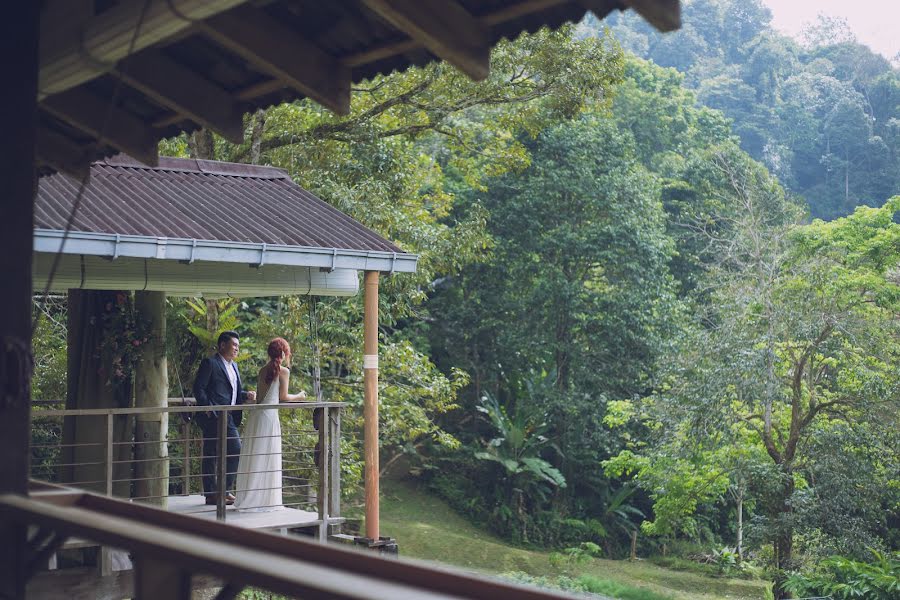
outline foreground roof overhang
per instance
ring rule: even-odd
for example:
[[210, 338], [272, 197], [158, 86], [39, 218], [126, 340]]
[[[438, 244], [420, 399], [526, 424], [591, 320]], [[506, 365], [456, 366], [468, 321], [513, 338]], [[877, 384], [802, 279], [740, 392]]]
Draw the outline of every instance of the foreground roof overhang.
[[581, 20], [589, 11], [601, 19], [614, 10], [634, 9], [659, 30], [668, 31], [680, 27], [680, 0], [348, 0], [325, 2], [318, 0], [174, 0], [86, 2], [57, 1], [44, 3], [41, 17], [37, 161], [43, 175], [58, 170], [84, 177], [92, 160], [122, 151], [151, 166], [157, 163], [157, 141], [204, 126], [239, 144], [244, 134], [242, 115], [255, 109], [307, 97], [340, 115], [349, 112], [352, 83], [443, 59], [477, 81], [488, 76], [491, 48], [501, 40]]

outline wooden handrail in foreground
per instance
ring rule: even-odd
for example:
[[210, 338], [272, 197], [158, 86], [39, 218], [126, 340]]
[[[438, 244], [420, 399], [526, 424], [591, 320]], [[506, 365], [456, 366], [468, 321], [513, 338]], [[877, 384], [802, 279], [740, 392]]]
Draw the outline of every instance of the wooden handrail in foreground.
[[[192, 574], [212, 575], [223, 580], [231, 593], [250, 586], [307, 598], [430, 600], [465, 598], [489, 600], [548, 600], [570, 598], [575, 596], [480, 577], [412, 561], [383, 558], [368, 552], [233, 527], [222, 523], [197, 519], [151, 507], [48, 484], [42, 484], [29, 495], [0, 494], [0, 519], [8, 519], [37, 526], [40, 531], [53, 532], [57, 538], [79, 537], [126, 550], [132, 555], [135, 565], [135, 599], [140, 600], [164, 597], [178, 600], [190, 598], [190, 578]], [[29, 554], [37, 556], [42, 548], [32, 548]]]

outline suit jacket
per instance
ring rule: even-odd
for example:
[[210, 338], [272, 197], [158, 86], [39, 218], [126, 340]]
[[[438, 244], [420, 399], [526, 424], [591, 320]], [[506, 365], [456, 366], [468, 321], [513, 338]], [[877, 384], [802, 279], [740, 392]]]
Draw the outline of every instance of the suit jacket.
[[[226, 371], [227, 366], [222, 358], [217, 353], [209, 357], [204, 358], [200, 365], [193, 387], [193, 393], [198, 406], [231, 405], [232, 391], [232, 386]], [[243, 390], [240, 375], [236, 365], [232, 362], [236, 377], [236, 404], [243, 404], [246, 399], [247, 392]], [[242, 411], [229, 411], [235, 426], [239, 426], [242, 419]], [[198, 413], [201, 425], [206, 415]], [[210, 416], [214, 413], [206, 413]]]

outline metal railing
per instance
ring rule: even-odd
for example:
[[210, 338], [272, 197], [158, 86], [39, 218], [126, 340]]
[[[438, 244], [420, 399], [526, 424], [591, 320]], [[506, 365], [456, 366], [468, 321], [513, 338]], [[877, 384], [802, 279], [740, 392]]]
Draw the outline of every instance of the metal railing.
[[[237, 455], [227, 453], [227, 413], [244, 410], [246, 422], [252, 411], [290, 411], [282, 420], [281, 448], [282, 460], [281, 476], [278, 481], [282, 488], [283, 502], [280, 506], [259, 506], [254, 509], [292, 508], [317, 514], [317, 518], [308, 524], [318, 526], [320, 539], [327, 538], [329, 527], [340, 523], [340, 447], [342, 403], [314, 402], [259, 405], [218, 406], [212, 412], [208, 406], [196, 406], [193, 399], [170, 399], [167, 407], [75, 409], [42, 408], [53, 405], [52, 401], [36, 402], [32, 415], [31, 475], [34, 479], [152, 504], [177, 507], [178, 512], [227, 519], [231, 511], [227, 509], [225, 494], [217, 494], [215, 507], [203, 501], [202, 462], [204, 458], [215, 458], [217, 491], [223, 489], [222, 481], [238, 474], [225, 472], [228, 459]], [[136, 439], [136, 422], [146, 423], [148, 418], [158, 423], [156, 439]], [[215, 438], [205, 437], [200, 427], [194, 425], [200, 412], [215, 420]], [[233, 489], [236, 496], [260, 489]], [[243, 438], [246, 445], [253, 438]]]

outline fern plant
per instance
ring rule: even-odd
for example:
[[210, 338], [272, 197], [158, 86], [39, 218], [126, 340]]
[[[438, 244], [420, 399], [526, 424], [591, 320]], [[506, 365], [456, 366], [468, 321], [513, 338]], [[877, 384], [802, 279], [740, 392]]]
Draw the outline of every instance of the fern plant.
[[833, 556], [823, 561], [816, 573], [806, 574], [795, 574], [789, 577], [784, 588], [795, 596], [830, 596], [836, 600], [855, 600], [864, 598], [868, 600], [895, 600], [900, 597], [900, 553], [893, 554], [870, 550], [874, 558], [873, 562], [866, 563], [839, 556]]

